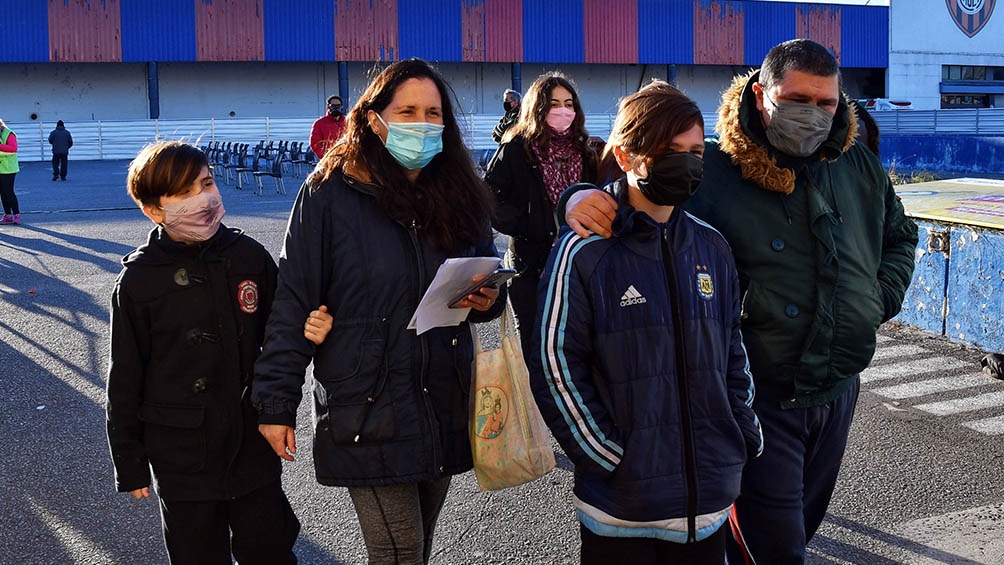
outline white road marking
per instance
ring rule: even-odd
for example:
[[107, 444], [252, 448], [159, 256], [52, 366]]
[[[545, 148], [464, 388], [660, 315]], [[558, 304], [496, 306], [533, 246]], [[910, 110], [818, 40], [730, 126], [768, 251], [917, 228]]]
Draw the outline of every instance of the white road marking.
[[[1004, 505], [999, 503], [915, 520], [892, 527], [893, 533], [916, 542], [920, 553], [926, 557], [935, 559], [936, 563], [962, 563], [1001, 564], [1004, 553], [1004, 536], [1000, 535], [1000, 525], [1004, 517]], [[902, 560], [906, 563], [917, 563], [912, 560]]]
[[937, 393], [964, 389], [993, 383], [993, 381], [981, 373], [967, 375], [944, 377], [879, 388], [867, 389], [871, 392], [890, 399], [903, 399], [917, 397]]
[[947, 370], [955, 369], [965, 366], [964, 362], [954, 358], [942, 357], [918, 359], [900, 363], [893, 363], [875, 367], [870, 367], [861, 373], [861, 383], [866, 383], [874, 381]]
[[927, 352], [927, 350], [919, 346], [907, 344], [908, 345], [891, 345], [882, 347], [878, 347], [871, 361], [884, 360], [902, 356], [914, 355]]
[[997, 416], [963, 423], [962, 425], [978, 432], [988, 435], [999, 435], [1004, 434], [1004, 416]]
[[914, 407], [918, 409], [933, 414], [941, 416], [979, 410], [981, 409], [999, 406], [1004, 406], [1004, 391], [997, 391], [999, 392], [988, 393], [975, 396], [938, 402], [923, 404]]

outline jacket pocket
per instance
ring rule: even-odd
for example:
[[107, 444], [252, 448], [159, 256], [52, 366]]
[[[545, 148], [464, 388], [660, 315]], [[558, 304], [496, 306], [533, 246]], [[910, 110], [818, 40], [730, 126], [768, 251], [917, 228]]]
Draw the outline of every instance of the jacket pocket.
[[396, 434], [395, 416], [392, 396], [385, 391], [389, 374], [387, 351], [387, 323], [381, 318], [371, 318], [347, 320], [334, 324], [329, 336], [330, 344], [317, 353], [314, 375], [318, 384], [314, 394], [317, 432], [328, 433], [336, 444], [358, 443], [393, 439]]
[[347, 401], [363, 399], [370, 393], [372, 383], [379, 377], [381, 372], [386, 372], [387, 323], [383, 318], [374, 317], [336, 321], [326, 339], [325, 345], [318, 349], [314, 362], [314, 377], [321, 383], [327, 385], [340, 385], [336, 387], [325, 387]]
[[204, 407], [145, 403], [140, 408], [138, 415], [140, 420], [144, 422], [144, 443], [148, 457], [155, 472], [176, 473], [195, 473], [204, 469], [206, 462], [206, 436], [204, 428]]

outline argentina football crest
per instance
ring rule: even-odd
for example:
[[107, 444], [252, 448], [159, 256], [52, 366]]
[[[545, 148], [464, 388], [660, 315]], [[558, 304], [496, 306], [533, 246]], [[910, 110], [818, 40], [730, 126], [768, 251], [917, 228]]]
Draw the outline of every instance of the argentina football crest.
[[714, 287], [712, 277], [707, 271], [707, 266], [697, 266], [698, 271], [696, 275], [696, 284], [698, 296], [702, 299], [708, 301], [712, 300], [714, 296]]

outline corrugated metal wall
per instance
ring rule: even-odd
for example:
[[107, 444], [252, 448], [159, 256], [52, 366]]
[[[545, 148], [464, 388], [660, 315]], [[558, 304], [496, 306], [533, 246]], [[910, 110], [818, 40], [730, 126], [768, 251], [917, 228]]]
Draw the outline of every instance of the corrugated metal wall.
[[197, 48], [196, 56], [198, 61], [264, 61], [264, 23], [262, 9], [262, 0], [195, 0], [195, 13]]
[[2, 60], [12, 62], [36, 62], [49, 60], [49, 48], [48, 5], [37, 0], [6, 0], [0, 10], [0, 29], [3, 29], [4, 41]]
[[[391, 61], [399, 58], [398, 39], [398, 4], [396, 0], [335, 0], [335, 58], [340, 61]], [[424, 19], [419, 21], [422, 27], [431, 27], [430, 22]]]
[[636, 63], [638, 59], [638, 7], [637, 0], [584, 0], [585, 63]]
[[310, 61], [314, 60], [329, 61], [335, 60], [334, 21], [334, 4], [332, 0], [263, 0], [264, 19], [265, 61]]
[[[417, 57], [432, 61], [462, 61], [462, 4], [454, 0], [398, 0], [398, 27], [400, 54], [400, 59]], [[400, 25], [401, 22], [424, 22], [429, 25]]]
[[694, 45], [694, 63], [712, 65], [740, 65], [744, 63], [745, 13], [741, 2], [699, 0], [694, 2], [693, 9]]
[[796, 9], [796, 36], [810, 39], [829, 49], [840, 64], [841, 58], [841, 11], [834, 7], [824, 7], [800, 7]]
[[441, 62], [641, 63], [660, 64], [759, 65], [770, 46], [794, 37], [807, 36], [831, 48], [844, 66], [882, 68], [888, 67], [888, 8], [732, 0], [159, 0], [6, 0], [0, 18], [10, 40], [0, 62], [229, 61], [391, 61], [413, 56]]
[[637, 0], [638, 8], [638, 54], [640, 63], [657, 64], [692, 64], [694, 60], [694, 33], [692, 4], [688, 2], [666, 2], [662, 0]]
[[134, 62], [157, 61], [169, 62], [176, 61], [192, 61], [196, 59], [195, 10], [193, 0], [159, 0], [155, 2], [144, 2], [126, 1], [121, 4], [122, 38], [122, 57], [124, 61]]
[[485, 0], [485, 28], [486, 62], [518, 62], [524, 60], [523, 39], [523, 0]]
[[758, 67], [769, 50], [775, 45], [783, 40], [797, 37], [795, 30], [796, 23], [791, 4], [764, 2], [746, 3], [744, 65]]
[[875, 67], [884, 68], [888, 67], [889, 49], [889, 10], [882, 10], [874, 11], [868, 7], [844, 6], [841, 9], [841, 29], [842, 43], [841, 64], [848, 67]]
[[582, 63], [585, 59], [584, 53], [583, 0], [523, 0], [523, 21], [524, 35], [523, 50], [525, 62], [551, 62]]
[[121, 21], [118, 0], [48, 0], [48, 11], [49, 61], [56, 62], [122, 62]]

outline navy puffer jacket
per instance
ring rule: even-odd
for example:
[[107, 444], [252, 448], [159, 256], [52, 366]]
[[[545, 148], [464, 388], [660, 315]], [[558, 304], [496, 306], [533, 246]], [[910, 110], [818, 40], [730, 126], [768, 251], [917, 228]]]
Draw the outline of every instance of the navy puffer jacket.
[[753, 383], [741, 337], [738, 278], [727, 243], [717, 231], [678, 208], [667, 224], [658, 224], [648, 215], [633, 209], [622, 192], [612, 238], [581, 238], [566, 229], [552, 252], [540, 284], [539, 340], [528, 362], [535, 397], [552, 432], [575, 465], [575, 494], [580, 500], [620, 520], [646, 522], [710, 514], [729, 507], [738, 495], [743, 465], [762, 451], [762, 433], [752, 409]]
[[[305, 182], [291, 212], [279, 268], [279, 283], [262, 353], [256, 365], [253, 398], [261, 423], [294, 426], [306, 367], [313, 360], [314, 439], [313, 455], [318, 482], [334, 486], [377, 485], [420, 481], [463, 472], [473, 467], [467, 429], [469, 414], [468, 401], [473, 355], [470, 324], [433, 329], [421, 335], [406, 328], [419, 302], [441, 264], [449, 257], [498, 256], [487, 225], [482, 242], [454, 254], [440, 250], [422, 231], [394, 222], [379, 207], [373, 193], [376, 188], [345, 176], [339, 171], [317, 188]], [[310, 311], [326, 304], [335, 321], [325, 341], [315, 348], [303, 335], [303, 325]], [[493, 309], [486, 314], [471, 310], [469, 322], [484, 322], [497, 317], [505, 303], [504, 289]]]

